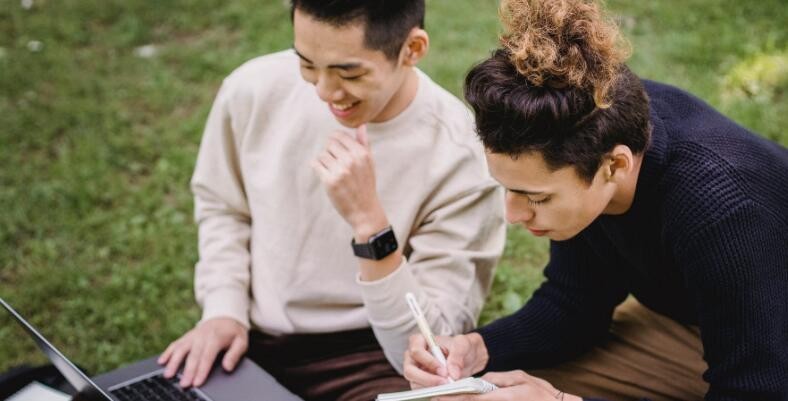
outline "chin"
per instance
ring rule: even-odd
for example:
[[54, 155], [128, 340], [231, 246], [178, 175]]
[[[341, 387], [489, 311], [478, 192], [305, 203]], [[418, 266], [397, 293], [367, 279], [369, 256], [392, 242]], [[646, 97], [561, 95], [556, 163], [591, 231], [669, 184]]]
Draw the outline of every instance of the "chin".
[[343, 126], [350, 129], [354, 129], [370, 121], [366, 116], [352, 116], [349, 119], [335, 118], [337, 122], [338, 122]]
[[337, 118], [336, 117], [336, 121], [341, 125], [346, 128], [354, 129], [355, 128], [361, 125], [363, 123], [358, 123], [354, 121], [350, 121]]
[[563, 241], [568, 240], [576, 236], [579, 233], [568, 234], [565, 232], [550, 232], [548, 236], [547, 236], [550, 240], [555, 241]]
[[552, 241], [563, 241], [569, 239], [559, 234], [550, 234], [552, 235], [548, 235], [547, 238]]

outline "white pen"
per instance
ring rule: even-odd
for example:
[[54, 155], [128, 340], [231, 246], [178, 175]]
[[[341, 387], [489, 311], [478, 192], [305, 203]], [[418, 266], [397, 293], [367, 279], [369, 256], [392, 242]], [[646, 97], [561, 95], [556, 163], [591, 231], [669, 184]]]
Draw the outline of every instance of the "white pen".
[[[430, 328], [419, 305], [413, 293], [407, 292], [405, 296], [407, 302], [422, 334], [425, 338], [432, 354], [447, 371], [448, 375], [447, 361], [440, 348], [437, 344]], [[452, 378], [447, 376], [448, 382], [455, 382]]]

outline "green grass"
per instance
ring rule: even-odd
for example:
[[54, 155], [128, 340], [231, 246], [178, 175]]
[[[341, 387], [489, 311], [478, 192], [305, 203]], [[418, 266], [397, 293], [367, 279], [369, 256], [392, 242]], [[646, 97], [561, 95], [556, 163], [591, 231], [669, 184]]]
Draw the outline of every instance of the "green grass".
[[[288, 11], [281, 1], [174, 0], [165, 2], [130, 0], [36, 0], [31, 10], [21, 8], [19, 1], [0, 0], [0, 291], [0, 295], [11, 302], [58, 345], [91, 372], [100, 372], [154, 353], [193, 325], [200, 314], [193, 300], [192, 271], [197, 254], [189, 181], [206, 114], [222, 78], [248, 58], [288, 47], [292, 42]], [[786, 60], [788, 56], [787, 9], [781, 0], [742, 2], [731, 0], [669, 0], [637, 2], [617, 0], [609, 4], [635, 47], [631, 67], [642, 76], [679, 85], [701, 97], [745, 126], [787, 146]], [[458, 95], [465, 71], [495, 46], [498, 27], [494, 0], [428, 0], [428, 24], [432, 43], [431, 54], [421, 66], [437, 81]], [[540, 283], [548, 245], [512, 228], [506, 254], [499, 268], [492, 295], [481, 319], [485, 322], [517, 309]], [[43, 361], [33, 346], [4, 314], [0, 313], [0, 371], [19, 363]], [[149, 43], [156, 47], [155, 57], [139, 58], [134, 50]]]

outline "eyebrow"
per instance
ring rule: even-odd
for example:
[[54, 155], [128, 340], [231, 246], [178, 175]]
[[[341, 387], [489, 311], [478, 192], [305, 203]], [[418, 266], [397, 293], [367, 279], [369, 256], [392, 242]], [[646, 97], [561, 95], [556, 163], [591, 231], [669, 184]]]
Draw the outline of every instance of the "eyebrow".
[[[362, 67], [362, 64], [358, 62], [354, 62], [352, 63], [346, 63], [332, 64], [328, 65], [328, 68], [332, 68], [344, 70], [350, 70]], [[315, 63], [303, 55], [294, 47], [292, 48], [298, 56], [303, 60], [311, 64]]]

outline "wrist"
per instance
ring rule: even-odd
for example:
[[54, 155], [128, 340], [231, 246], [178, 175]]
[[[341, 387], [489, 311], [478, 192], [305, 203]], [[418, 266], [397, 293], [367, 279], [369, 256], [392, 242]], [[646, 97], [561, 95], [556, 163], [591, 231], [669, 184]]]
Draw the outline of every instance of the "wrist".
[[360, 216], [357, 220], [359, 221], [352, 225], [353, 233], [356, 243], [368, 243], [369, 238], [390, 226], [389, 222], [382, 210], [380, 211]]
[[474, 352], [476, 356], [473, 368], [471, 369], [473, 370], [472, 374], [477, 373], [485, 369], [489, 361], [489, 354], [485, 344], [483, 337], [478, 333], [474, 332], [466, 335], [470, 343], [471, 348]]

